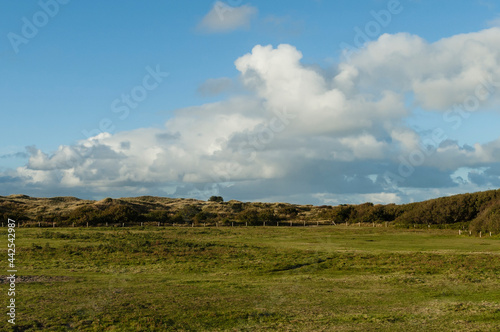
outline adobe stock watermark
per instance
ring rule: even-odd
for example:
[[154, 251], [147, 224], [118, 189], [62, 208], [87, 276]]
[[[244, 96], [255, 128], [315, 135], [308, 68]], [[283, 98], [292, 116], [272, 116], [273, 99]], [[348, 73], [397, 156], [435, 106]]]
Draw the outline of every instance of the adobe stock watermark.
[[[131, 110], [135, 109], [148, 97], [149, 93], [158, 88], [165, 78], [169, 76], [169, 72], [162, 72], [158, 63], [154, 69], [149, 66], [145, 67], [147, 74], [142, 79], [141, 84], [136, 85], [127, 93], [122, 93], [120, 97], [113, 100], [110, 106], [111, 112], [117, 115], [119, 120], [123, 121], [123, 120], [127, 119], [130, 114]], [[116, 127], [112, 119], [107, 117], [100, 120], [96, 128], [89, 130], [82, 130], [82, 134], [88, 139], [102, 133], [107, 132], [111, 133], [115, 131]]]
[[7, 278], [9, 287], [7, 293], [9, 297], [9, 304], [7, 307], [8, 310], [7, 315], [9, 317], [8, 322], [13, 325], [15, 325], [16, 317], [16, 276], [17, 270], [15, 261], [16, 249], [15, 241], [16, 239], [16, 221], [9, 218], [7, 226], [8, 226], [8, 267], [7, 272], [9, 275]]
[[353, 39], [353, 45], [342, 41], [339, 46], [342, 51], [342, 56], [346, 62], [350, 62], [352, 55], [358, 53], [365, 45], [365, 44], [378, 38], [382, 33], [383, 29], [389, 26], [394, 16], [400, 14], [404, 8], [399, 0], [389, 0], [386, 5], [386, 9], [382, 9], [377, 11], [371, 9], [370, 14], [374, 19], [366, 23], [362, 29], [358, 26], [354, 27], [355, 35]]
[[[420, 147], [411, 151], [406, 157], [399, 156], [398, 175], [388, 171], [383, 175], [386, 182], [394, 187], [398, 186], [408, 178], [413, 175], [417, 167], [422, 166], [428, 158], [435, 154], [441, 143], [448, 139], [448, 136], [442, 128], [434, 129], [430, 138], [423, 140]], [[457, 104], [443, 114], [443, 121], [452, 124], [452, 129], [457, 130], [462, 126], [464, 119], [468, 119], [473, 112], [477, 111], [482, 104], [492, 97], [495, 92], [500, 88], [500, 80], [495, 80], [491, 75], [486, 78], [481, 79], [479, 83], [475, 86], [473, 93], [469, 95], [459, 104]]]
[[[287, 109], [273, 110], [274, 116], [256, 128], [255, 132], [249, 133], [244, 141], [238, 144], [237, 155], [243, 158], [243, 162], [250, 163], [256, 160], [259, 151], [263, 151], [275, 140], [276, 136], [285, 131], [287, 128], [298, 115], [289, 113]], [[223, 183], [229, 183], [243, 171], [242, 166], [237, 162], [228, 162], [220, 167], [212, 169], [211, 175], [212, 183], [206, 184], [203, 190], [196, 189], [192, 193], [200, 197], [207, 197], [220, 194], [220, 190]]]
[[61, 5], [67, 5], [71, 0], [41, 0], [37, 3], [40, 8], [41, 9], [34, 13], [30, 18], [26, 17], [21, 17], [22, 25], [19, 34], [10, 31], [7, 35], [9, 41], [15, 54], [19, 54], [20, 49], [18, 48], [22, 45], [26, 45], [31, 40], [37, 36], [40, 30], [44, 27], [59, 13]]

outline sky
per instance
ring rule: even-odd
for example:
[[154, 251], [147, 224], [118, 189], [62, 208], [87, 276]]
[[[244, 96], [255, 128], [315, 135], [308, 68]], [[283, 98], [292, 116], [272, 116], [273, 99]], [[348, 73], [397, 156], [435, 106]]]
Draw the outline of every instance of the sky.
[[149, 195], [206, 199], [213, 195], [244, 201], [285, 202], [305, 204], [408, 203], [442, 196], [499, 188], [500, 177], [500, 3], [488, 0], [371, 0], [203, 1], [106, 1], [43, 0], [3, 3], [0, 18], [0, 195], [23, 194], [40, 197], [69, 196], [92, 199]]

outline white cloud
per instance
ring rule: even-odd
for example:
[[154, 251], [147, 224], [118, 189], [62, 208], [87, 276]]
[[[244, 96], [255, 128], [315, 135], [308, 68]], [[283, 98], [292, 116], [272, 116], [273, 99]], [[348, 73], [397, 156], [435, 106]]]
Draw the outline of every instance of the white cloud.
[[214, 5], [207, 15], [204, 17], [198, 25], [199, 30], [206, 33], [219, 33], [232, 31], [243, 28], [249, 28], [252, 18], [255, 17], [258, 11], [257, 8], [248, 5], [244, 5], [237, 7], [230, 6], [221, 1], [216, 1]]
[[402, 202], [401, 196], [400, 198], [397, 193], [389, 193], [379, 192], [381, 193], [361, 194], [354, 194], [346, 195], [339, 194], [323, 193], [315, 194], [314, 196], [321, 204], [330, 205], [337, 205], [346, 203], [353, 204], [361, 204], [366, 202], [370, 202], [376, 204], [389, 204], [394, 203], [398, 204]]
[[[268, 108], [272, 110], [286, 109], [297, 117], [286, 131], [295, 135], [343, 135], [361, 130], [370, 130], [374, 128], [379, 120], [389, 121], [400, 117], [406, 114], [401, 97], [389, 91], [384, 91], [377, 96], [358, 93], [346, 93], [346, 89], [341, 85], [330, 87], [335, 83], [339, 84], [340, 80], [335, 79], [331, 83], [316, 71], [302, 65], [300, 61], [302, 54], [290, 45], [280, 45], [275, 49], [270, 46], [259, 46], [254, 47], [253, 52], [240, 57], [235, 63], [237, 68], [242, 74], [242, 80], [246, 87], [255, 91], [256, 95], [264, 100]], [[351, 83], [344, 81], [347, 86]]]
[[[426, 195], [455, 192], [457, 184], [451, 176], [461, 167], [478, 168], [500, 163], [500, 140], [472, 146], [459, 146], [456, 142], [444, 141], [434, 151], [430, 151], [398, 187], [392, 188], [384, 182], [384, 175], [389, 169], [397, 174], [402, 158], [409, 159], [422, 152], [422, 137], [404, 123], [412, 110], [405, 103], [407, 94], [413, 94], [418, 105], [435, 110], [443, 110], [477, 92], [477, 83], [489, 75], [492, 80], [489, 104], [499, 105], [494, 96], [500, 76], [500, 29], [493, 28], [476, 33], [455, 36], [432, 43], [408, 34], [384, 35], [368, 45], [348, 63], [338, 63], [335, 76], [323, 75], [319, 69], [301, 64], [302, 53], [292, 46], [284, 44], [276, 47], [258, 45], [235, 61], [243, 87], [249, 92], [243, 96], [233, 96], [224, 101], [181, 109], [161, 128], [144, 128], [113, 134], [102, 134], [70, 146], [62, 146], [51, 155], [32, 147], [29, 151], [29, 163], [0, 180], [6, 182], [19, 181], [30, 187], [73, 188], [92, 193], [127, 191], [130, 195], [147, 192], [161, 194], [213, 195], [216, 189], [241, 199], [267, 200], [271, 197], [302, 197], [318, 202], [359, 202], [365, 200], [376, 202], [399, 202]], [[227, 84], [227, 78], [206, 82], [210, 89]], [[489, 175], [488, 181], [494, 181], [494, 175]], [[476, 182], [487, 183], [476, 176]], [[222, 184], [215, 189], [213, 183]]]
[[359, 71], [358, 76], [359, 87], [372, 92], [382, 89], [389, 89], [393, 91], [412, 92], [415, 96], [416, 102], [421, 106], [430, 110], [447, 110], [456, 104], [468, 104], [473, 105], [472, 99], [478, 99], [480, 103], [473, 111], [484, 108], [486, 99], [494, 99], [498, 105], [499, 98], [490, 92], [500, 87], [500, 28], [491, 28], [479, 32], [457, 35], [443, 39], [431, 44], [419, 37], [405, 33], [401, 33], [394, 35], [384, 34], [376, 41], [370, 43], [358, 54], [353, 56], [351, 65]]
[[352, 158], [349, 158], [349, 160], [360, 159], [380, 159], [385, 155], [384, 151], [387, 147], [387, 143], [378, 141], [374, 136], [366, 134], [361, 134], [363, 135], [352, 137], [346, 137], [340, 139], [340, 143], [344, 145], [352, 154]]

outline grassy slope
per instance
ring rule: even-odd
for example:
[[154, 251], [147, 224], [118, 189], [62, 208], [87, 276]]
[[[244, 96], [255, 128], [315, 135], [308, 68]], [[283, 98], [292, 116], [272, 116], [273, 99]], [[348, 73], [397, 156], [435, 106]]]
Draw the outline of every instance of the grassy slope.
[[152, 225], [159, 223], [167, 224], [224, 225], [240, 224], [257, 225], [294, 222], [296, 224], [306, 223], [311, 224], [358, 223], [382, 225], [386, 222], [406, 228], [421, 227], [467, 229], [475, 234], [492, 232], [496, 234], [500, 234], [500, 190], [489, 191], [443, 197], [422, 202], [399, 205], [392, 204], [384, 205], [376, 205], [369, 203], [354, 205], [324, 206], [300, 205], [284, 203], [269, 203], [228, 201], [219, 203], [197, 200], [147, 196], [115, 199], [107, 198], [100, 201], [83, 200], [73, 197], [36, 198], [23, 195], [0, 196], [0, 219], [13, 218], [25, 226], [71, 226], [93, 226], [116, 225], [125, 223], [129, 226], [144, 223]]
[[[18, 329], [23, 330], [155, 331], [159, 330], [222, 331], [287, 330], [292, 331], [378, 331], [427, 330], [494, 331], [500, 318], [499, 256], [500, 242], [498, 237], [478, 237], [459, 236], [453, 231], [444, 230], [406, 231], [390, 228], [338, 227], [163, 228], [129, 229], [18, 229], [16, 244], [19, 248], [17, 264], [21, 275], [44, 276], [41, 282], [19, 283], [17, 287]], [[2, 253], [6, 250], [6, 228], [0, 231]], [[66, 276], [69, 280], [50, 280], [46, 276]], [[7, 331], [9, 327], [2, 323], [0, 330]]]

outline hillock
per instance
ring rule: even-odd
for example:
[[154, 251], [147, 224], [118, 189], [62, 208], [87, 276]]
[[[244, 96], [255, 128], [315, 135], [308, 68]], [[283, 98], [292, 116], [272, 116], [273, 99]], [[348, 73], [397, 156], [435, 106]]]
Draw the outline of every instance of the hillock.
[[300, 225], [353, 224], [375, 226], [390, 224], [398, 227], [413, 228], [431, 227], [442, 228], [469, 229], [474, 232], [500, 232], [500, 190], [489, 191], [457, 195], [402, 205], [390, 204], [385, 205], [369, 203], [354, 205], [320, 206], [277, 203], [243, 202], [232, 200], [226, 202], [218, 196], [207, 201], [200, 200], [146, 196], [114, 199], [108, 198], [97, 201], [68, 197], [38, 198], [21, 195], [0, 196], [0, 215], [5, 220], [10, 217], [27, 225], [66, 226], [133, 224], [186, 225], [192, 226], [203, 225]]

